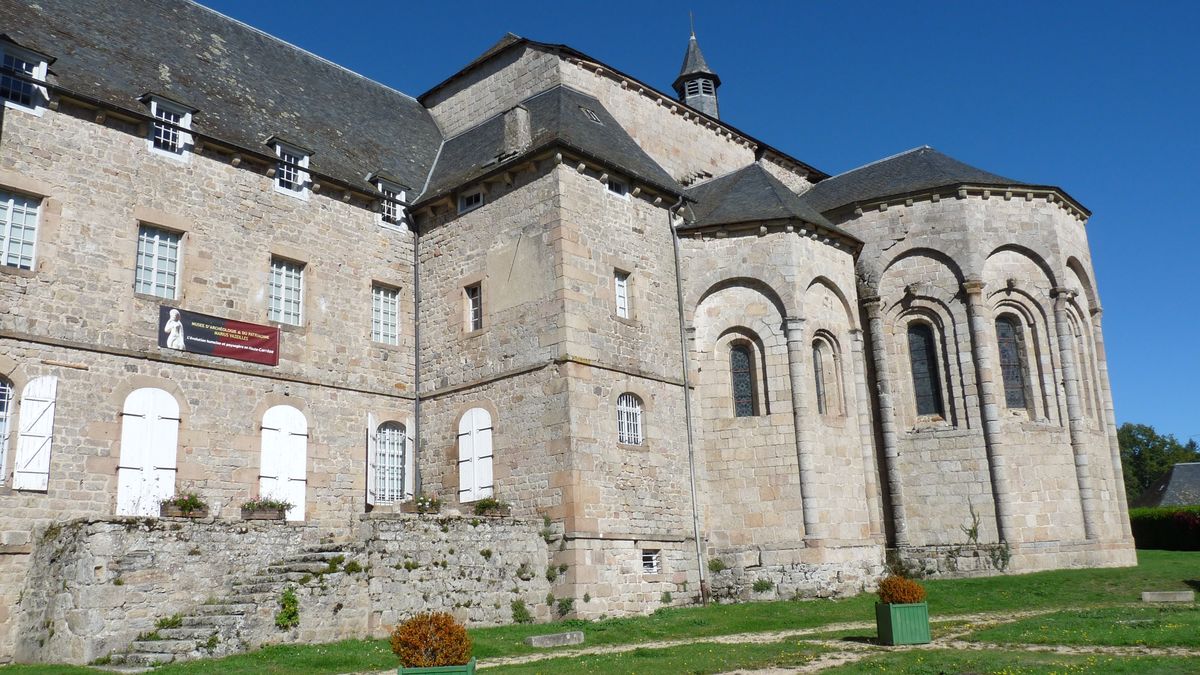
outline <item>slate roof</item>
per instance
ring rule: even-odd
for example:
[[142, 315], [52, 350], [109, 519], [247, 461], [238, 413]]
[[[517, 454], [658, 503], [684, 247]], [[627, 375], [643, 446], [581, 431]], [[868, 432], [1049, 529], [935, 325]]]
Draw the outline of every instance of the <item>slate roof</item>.
[[1200, 462], [1176, 463], [1167, 474], [1150, 486], [1129, 505], [1135, 507], [1182, 506], [1200, 505]]
[[140, 113], [149, 109], [138, 99], [150, 91], [198, 109], [192, 124], [195, 131], [247, 149], [271, 153], [263, 141], [274, 135], [314, 151], [309, 164], [313, 171], [362, 187], [369, 172], [384, 171], [410, 187], [421, 188], [443, 136], [428, 112], [414, 99], [187, 0], [108, 0], [100, 12], [93, 0], [0, 0], [0, 29], [19, 45], [52, 56], [50, 83]]
[[696, 201], [691, 207], [694, 220], [680, 230], [719, 225], [777, 220], [797, 220], [822, 227], [858, 241], [858, 239], [839, 229], [758, 163], [755, 163], [687, 190], [687, 196]]
[[709, 67], [698, 45], [695, 34], [691, 35], [680, 72], [672, 87], [678, 89], [683, 81], [697, 75], [706, 75], [711, 77], [716, 85], [720, 85], [720, 78]]
[[885, 197], [962, 184], [1030, 187], [1029, 183], [1023, 183], [973, 167], [948, 156], [928, 146], [922, 146], [875, 162], [819, 182], [803, 196], [805, 201], [813, 208], [823, 213], [851, 204]]
[[[418, 199], [422, 202], [444, 195], [497, 169], [511, 161], [555, 144], [559, 144], [670, 194], [683, 195], [683, 190], [666, 171], [644, 152], [596, 98], [563, 85], [559, 85], [522, 101], [522, 105], [529, 111], [531, 142], [527, 149], [511, 157], [500, 157], [504, 151], [504, 114], [498, 115], [446, 141], [432, 174], [428, 188]], [[583, 108], [594, 112], [601, 122], [591, 121]]]

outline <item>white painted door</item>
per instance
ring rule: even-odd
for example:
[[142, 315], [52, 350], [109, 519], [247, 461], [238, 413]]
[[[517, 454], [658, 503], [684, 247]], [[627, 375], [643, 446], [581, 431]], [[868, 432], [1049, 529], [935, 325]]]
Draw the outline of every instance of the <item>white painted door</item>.
[[117, 515], [158, 516], [160, 502], [174, 495], [177, 464], [178, 429], [180, 420], [178, 402], [166, 391], [155, 388], [144, 388], [133, 391], [125, 400], [122, 412], [122, 428], [118, 474]]
[[458, 439], [459, 502], [464, 503], [492, 496], [493, 492], [493, 476], [492, 421], [489, 413], [481, 408], [474, 408], [467, 411], [460, 421]]
[[287, 520], [300, 521], [305, 519], [306, 476], [307, 472], [307, 422], [302, 412], [291, 406], [281, 405], [269, 408], [263, 416], [260, 479], [260, 497], [284, 500], [292, 505], [286, 514]]
[[23, 389], [20, 403], [18, 441], [12, 488], [21, 490], [47, 491], [52, 447], [57, 385], [57, 377], [43, 376], [30, 381]]

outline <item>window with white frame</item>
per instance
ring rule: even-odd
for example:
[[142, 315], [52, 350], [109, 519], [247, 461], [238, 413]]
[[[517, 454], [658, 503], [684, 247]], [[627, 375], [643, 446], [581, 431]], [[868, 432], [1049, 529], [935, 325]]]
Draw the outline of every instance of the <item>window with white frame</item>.
[[482, 290], [481, 283], [476, 283], [464, 287], [464, 315], [466, 327], [468, 331], [474, 331], [483, 329], [482, 310]]
[[0, 262], [6, 266], [32, 271], [35, 261], [35, 248], [41, 199], [21, 195], [0, 190]]
[[618, 397], [617, 404], [618, 442], [627, 445], [641, 445], [643, 441], [643, 424], [642, 415], [643, 407], [641, 399], [633, 393], [623, 393]]
[[302, 325], [303, 264], [279, 258], [272, 258], [269, 279], [269, 294], [268, 317], [271, 321], [294, 325]]
[[48, 94], [44, 88], [29, 80], [45, 80], [47, 67], [47, 62], [41, 57], [31, 52], [6, 44], [0, 44], [0, 98], [4, 99], [6, 106], [38, 112]]
[[372, 341], [390, 345], [397, 345], [399, 332], [398, 325], [399, 303], [399, 289], [378, 284], [373, 284], [372, 289]]
[[385, 422], [378, 427], [376, 446], [375, 492], [376, 504], [390, 504], [403, 501], [405, 497], [406, 437], [405, 426], [396, 422]]
[[0, 375], [0, 485], [4, 484], [7, 474], [6, 458], [8, 453], [9, 431], [11, 427], [12, 400], [14, 388], [12, 382]]
[[629, 193], [629, 184], [621, 180], [610, 178], [607, 183], [607, 191], [619, 197], [628, 197]]
[[616, 311], [617, 316], [621, 318], [631, 318], [630, 304], [629, 299], [629, 280], [630, 274], [616, 269], [614, 272], [614, 292]]
[[458, 213], [462, 214], [480, 207], [484, 204], [484, 194], [481, 188], [463, 194], [459, 196], [458, 207]]
[[383, 223], [392, 225], [401, 224], [404, 218], [404, 209], [401, 203], [405, 198], [405, 191], [398, 186], [387, 181], [379, 180], [377, 186], [383, 198], [380, 201], [380, 218]]
[[662, 569], [661, 553], [661, 549], [643, 549], [641, 553], [642, 559], [642, 569], [644, 574], [660, 574]]
[[185, 130], [190, 129], [192, 120], [192, 111], [186, 108], [151, 96], [150, 101], [151, 114], [154, 119], [150, 126], [150, 148], [158, 153], [179, 158], [186, 158], [186, 152], [192, 143], [191, 135]]
[[275, 143], [275, 149], [279, 161], [276, 168], [275, 181], [276, 190], [283, 193], [307, 199], [309, 175], [306, 170], [309, 165], [309, 155], [303, 151], [282, 143]]
[[177, 287], [181, 234], [146, 225], [140, 225], [139, 230], [135, 276], [135, 292], [170, 299], [177, 298]]

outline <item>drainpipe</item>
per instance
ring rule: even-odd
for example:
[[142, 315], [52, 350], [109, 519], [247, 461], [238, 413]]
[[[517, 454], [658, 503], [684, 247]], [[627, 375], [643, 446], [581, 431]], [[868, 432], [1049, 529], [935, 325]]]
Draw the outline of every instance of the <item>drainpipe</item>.
[[421, 357], [419, 312], [420, 308], [420, 282], [419, 239], [415, 217], [412, 220], [413, 247], [414, 251], [413, 268], [413, 282], [414, 370], [414, 419], [413, 423], [414, 445], [414, 497], [423, 493], [422, 474], [420, 466], [421, 454], [421, 397], [420, 393], [421, 379]]
[[685, 320], [680, 255], [679, 237], [674, 221], [675, 214], [685, 201], [682, 195], [677, 202], [667, 210], [668, 224], [671, 231], [676, 279], [677, 303], [683, 384], [691, 498], [694, 541], [702, 604], [707, 605], [707, 593], [705, 589], [705, 568], [701, 543], [698, 508], [694, 443], [694, 434], [690, 386], [688, 349]]

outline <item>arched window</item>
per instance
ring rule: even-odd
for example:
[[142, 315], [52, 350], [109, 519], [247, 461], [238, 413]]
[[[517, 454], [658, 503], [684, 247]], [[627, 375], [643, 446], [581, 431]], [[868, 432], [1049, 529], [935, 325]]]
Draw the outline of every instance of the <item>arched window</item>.
[[280, 405], [269, 408], [263, 416], [261, 434], [260, 498], [271, 498], [288, 502], [291, 506], [286, 513], [286, 520], [299, 521], [305, 520], [307, 459], [307, 420], [302, 412], [292, 406]]
[[7, 475], [6, 460], [7, 456], [13, 393], [14, 389], [12, 382], [0, 376], [0, 485], [2, 485]]
[[1027, 360], [1022, 329], [1016, 319], [1009, 315], [998, 317], [995, 324], [999, 353], [999, 360], [1004, 389], [1006, 407], [1020, 409], [1027, 407], [1026, 388], [1026, 368]]
[[938, 373], [937, 354], [933, 332], [930, 326], [924, 323], [914, 322], [909, 325], [907, 332], [916, 408], [918, 416], [945, 416], [941, 392], [941, 385]]
[[842, 415], [842, 397], [839, 372], [839, 363], [836, 352], [829, 340], [823, 337], [819, 337], [813, 341], [813, 372], [818, 413], [822, 415]]
[[159, 514], [160, 502], [173, 496], [175, 489], [178, 433], [180, 419], [178, 403], [170, 393], [158, 388], [141, 388], [130, 393], [123, 404], [120, 454], [118, 472], [117, 515], [155, 516]]
[[493, 496], [493, 451], [492, 436], [493, 428], [492, 419], [488, 411], [482, 408], [472, 408], [465, 413], [459, 423], [458, 441], [459, 503], [465, 503]]
[[754, 382], [754, 361], [750, 346], [745, 343], [735, 343], [730, 348], [730, 364], [732, 391], [734, 404], [734, 412], [736, 417], [755, 416], [757, 411]]
[[632, 393], [623, 393], [617, 399], [618, 443], [632, 445], [641, 445], [643, 441], [642, 411], [643, 407], [641, 399]]
[[1091, 373], [1091, 359], [1085, 335], [1080, 331], [1076, 337], [1076, 374], [1079, 385], [1079, 390], [1078, 394], [1082, 401], [1084, 409], [1084, 416], [1093, 417], [1094, 413], [1093, 409], [1094, 391]]

